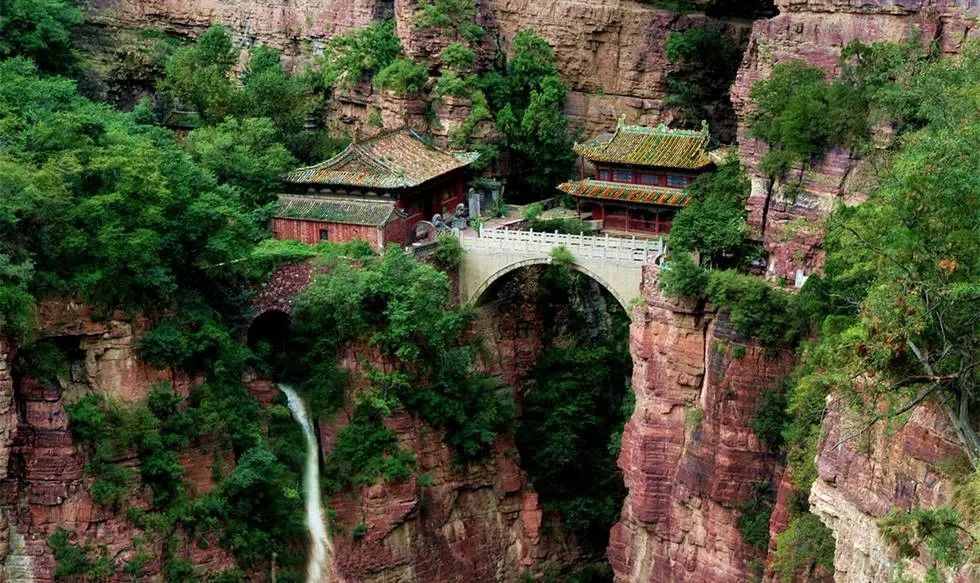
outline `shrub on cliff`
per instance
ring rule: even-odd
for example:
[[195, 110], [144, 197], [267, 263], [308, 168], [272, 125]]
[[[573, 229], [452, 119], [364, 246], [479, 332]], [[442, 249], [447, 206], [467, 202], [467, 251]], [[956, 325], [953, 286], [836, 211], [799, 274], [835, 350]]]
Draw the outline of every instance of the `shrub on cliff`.
[[705, 119], [710, 119], [717, 128], [722, 121], [719, 114], [723, 111], [729, 124], [734, 114], [731, 108], [728, 93], [737, 72], [741, 58], [741, 52], [736, 44], [726, 37], [719, 26], [697, 26], [680, 31], [670, 31], [665, 47], [666, 56], [672, 66], [667, 78], [667, 105], [679, 106], [681, 115], [678, 122], [692, 127]]
[[[916, 89], [921, 88], [932, 57], [914, 37], [901, 43], [876, 43], [870, 46], [854, 40], [841, 52], [840, 63], [842, 72], [839, 80], [827, 81], [822, 70], [799, 61], [778, 63], [770, 76], [752, 87], [750, 97], [757, 107], [749, 126], [753, 135], [768, 142], [772, 148], [761, 161], [762, 170], [774, 179], [783, 176], [790, 167], [816, 159], [832, 146], [844, 146], [858, 152], [864, 151], [870, 139], [870, 128], [874, 125], [890, 126], [897, 130], [913, 129], [923, 119], [914, 101], [933, 98]], [[932, 91], [943, 89], [933, 86]]]
[[376, 21], [367, 27], [331, 37], [319, 62], [323, 83], [328, 87], [338, 86], [349, 87], [358, 82], [370, 78], [389, 65], [402, 53], [401, 42], [395, 33], [394, 20]]
[[[387, 372], [371, 378], [376, 390], [396, 400], [384, 406], [390, 412], [400, 405], [434, 425], [445, 429], [445, 441], [453, 447], [460, 460], [467, 461], [486, 454], [498, 434], [506, 429], [513, 416], [513, 405], [509, 392], [493, 386], [488, 380], [472, 371], [476, 356], [464, 335], [472, 316], [466, 309], [451, 306], [451, 288], [447, 275], [431, 266], [415, 260], [393, 245], [380, 257], [355, 266], [342, 260], [329, 273], [316, 277], [312, 285], [295, 301], [293, 333], [290, 344], [293, 366], [288, 375], [306, 392], [337, 390], [336, 376], [316, 364], [325, 361], [333, 364], [343, 348], [353, 343], [365, 343], [376, 350]], [[377, 415], [364, 418], [364, 422], [381, 423]]]
[[476, 24], [478, 12], [477, 5], [474, 0], [423, 0], [419, 5], [419, 9], [414, 16], [416, 25], [421, 31], [440, 30], [457, 39], [473, 42], [478, 40], [486, 34], [486, 30]]
[[777, 546], [772, 565], [780, 581], [787, 583], [796, 580], [807, 580], [830, 577], [834, 571], [834, 540], [831, 532], [816, 515], [804, 512], [792, 519], [785, 530], [777, 536]]
[[771, 484], [767, 482], [760, 482], [755, 485], [752, 497], [738, 505], [739, 513], [736, 523], [743, 541], [760, 551], [764, 551], [768, 547], [770, 536], [769, 525], [774, 503], [775, 493]]
[[693, 256], [689, 253], [680, 252], [671, 255], [669, 262], [659, 273], [659, 284], [666, 296], [678, 298], [695, 298], [703, 294], [708, 282], [708, 275], [694, 260]]
[[459, 267], [463, 259], [464, 250], [458, 238], [451, 235], [444, 234], [439, 236], [436, 243], [435, 258], [438, 264], [445, 269], [455, 269]]
[[400, 95], [406, 95], [418, 93], [423, 90], [428, 79], [428, 71], [425, 65], [403, 58], [398, 58], [379, 71], [374, 78], [374, 84], [379, 88], [392, 91]]
[[[56, 567], [53, 575], [55, 580], [64, 581], [84, 580], [89, 581], [110, 581], [115, 572], [115, 563], [105, 546], [101, 546], [97, 551], [89, 545], [82, 545], [71, 541], [71, 532], [59, 526], [48, 539], [48, 543], [51, 547], [56, 561]], [[93, 559], [92, 553], [97, 553]]]

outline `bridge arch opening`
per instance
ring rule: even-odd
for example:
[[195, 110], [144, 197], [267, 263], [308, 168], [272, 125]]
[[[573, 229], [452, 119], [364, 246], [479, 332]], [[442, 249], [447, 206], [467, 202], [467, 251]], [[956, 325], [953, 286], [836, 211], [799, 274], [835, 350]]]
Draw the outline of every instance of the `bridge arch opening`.
[[[488, 296], [492, 297], [491, 291], [501, 279], [519, 270], [536, 265], [552, 265], [551, 257], [535, 257], [516, 262], [506, 266], [491, 275], [476, 288], [472, 295], [472, 304], [478, 307], [487, 301]], [[624, 297], [616, 287], [592, 270], [578, 262], [573, 262], [568, 266], [573, 270], [586, 276], [601, 286], [619, 305], [628, 315], [630, 310], [629, 303], [629, 298]]]
[[577, 540], [587, 564], [599, 575], [594, 581], [612, 578], [605, 552], [610, 540], [610, 530], [619, 517], [626, 491], [617, 460], [623, 426], [632, 411], [632, 360], [629, 350], [629, 321], [624, 300], [615, 295], [606, 283], [579, 264], [552, 264], [545, 258], [515, 263], [494, 273], [474, 295], [478, 332], [494, 341], [487, 343], [506, 381], [516, 388], [519, 414], [515, 430], [516, 443], [522, 469], [527, 472], [545, 510], [545, 520]]

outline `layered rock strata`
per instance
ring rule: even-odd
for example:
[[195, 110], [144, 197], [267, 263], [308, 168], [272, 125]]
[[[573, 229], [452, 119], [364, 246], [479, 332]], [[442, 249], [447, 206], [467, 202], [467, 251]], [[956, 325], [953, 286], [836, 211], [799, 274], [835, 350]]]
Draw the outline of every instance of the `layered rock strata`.
[[[669, 65], [664, 48], [670, 31], [706, 24], [706, 17], [699, 13], [680, 15], [632, 0], [560, 0], [545, 2], [530, 0], [478, 0], [478, 23], [490, 32], [477, 45], [478, 58], [488, 65], [499, 49], [510, 52], [512, 40], [520, 29], [531, 27], [555, 49], [558, 68], [571, 89], [565, 107], [573, 126], [590, 135], [611, 129], [622, 113], [632, 122], [651, 125], [672, 120], [672, 113], [664, 102]], [[212, 0], [172, 1], [100, 0], [87, 5], [90, 23], [77, 41], [100, 72], [101, 79], [91, 79], [91, 92], [131, 103], [139, 93], [152, 90], [152, 76], [161, 74], [159, 64], [151, 61], [153, 35], [139, 32], [150, 30], [192, 39], [213, 23], [228, 26], [242, 50], [261, 42], [281, 50], [288, 61], [300, 67], [321, 51], [331, 36], [365, 26], [380, 17], [395, 17], [397, 31], [409, 55], [427, 58], [435, 55], [451, 40], [434, 32], [418, 30], [413, 21], [419, 3], [412, 0], [303, 0], [285, 3], [254, 0], [219, 2]], [[426, 120], [414, 103], [366, 90], [338, 93], [331, 111], [332, 122], [341, 122], [349, 132], [371, 133], [370, 115], [379, 114], [386, 128], [406, 124], [416, 126]], [[749, 30], [747, 22], [734, 19], [716, 22], [730, 37], [743, 44]], [[449, 111], [440, 122], [458, 123], [462, 114]], [[132, 85], [127, 91], [116, 87], [122, 84]]]
[[[832, 399], [823, 423], [825, 434], [817, 459], [818, 478], [813, 485], [809, 496], [812, 512], [818, 515], [833, 532], [836, 540], [835, 581], [848, 582], [892, 580], [897, 564], [894, 551], [883, 541], [876, 521], [892, 509], [934, 508], [950, 502], [950, 481], [941, 469], [967, 465], [947, 417], [929, 405], [917, 409], [906, 424], [896, 430], [881, 425], [841, 444], [841, 439], [861, 427], [863, 421], [848, 414], [843, 403]], [[924, 566], [913, 561], [906, 572], [921, 577], [925, 575]]]
[[637, 313], [631, 331], [631, 349], [634, 359], [633, 387], [636, 395], [636, 410], [625, 428], [619, 462], [629, 491], [619, 523], [613, 529], [608, 554], [618, 581], [740, 581], [761, 568], [765, 553], [745, 543], [737, 529], [738, 505], [754, 496], [760, 483], [772, 480], [776, 461], [748, 426], [765, 389], [774, 388], [794, 366], [791, 354], [772, 351], [732, 331], [723, 313], [716, 318], [702, 306], [668, 301], [657, 289], [657, 267], [647, 266], [644, 275], [645, 308]]
[[[148, 367], [136, 358], [135, 338], [146, 326], [146, 321], [123, 319], [123, 313], [96, 319], [89, 308], [72, 302], [48, 302], [39, 309], [42, 325], [38, 336], [56, 341], [69, 356], [68, 371], [61, 379], [43, 381], [29, 376], [13, 379], [9, 373], [9, 345], [0, 342], [0, 371], [0, 425], [7, 424], [0, 432], [0, 446], [2, 502], [0, 511], [0, 564], [6, 582], [54, 582], [55, 560], [47, 538], [60, 527], [72, 532], [72, 542], [103, 549], [121, 567], [139, 552], [133, 540], [142, 538], [147, 549], [158, 549], [163, 542], [154, 534], [141, 532], [122, 514], [114, 513], [95, 504], [88, 490], [90, 482], [83, 473], [85, 457], [74, 444], [64, 403], [84, 391], [95, 390], [120, 401], [135, 402], [145, 399], [152, 385], [161, 381], [172, 382], [177, 390], [185, 395], [195, 380]], [[235, 460], [213, 440], [201, 440], [179, 456], [190, 491], [204, 494], [213, 487], [212, 468], [217, 461], [230, 468]], [[215, 545], [205, 548], [187, 544], [181, 557], [206, 570], [219, 571], [235, 565], [230, 555]], [[134, 452], [122, 452], [116, 462], [131, 468], [138, 463]], [[147, 577], [159, 573], [163, 565], [158, 557], [144, 566]], [[148, 500], [141, 498], [130, 500], [132, 506], [146, 508]], [[2, 404], [11, 402], [15, 405], [5, 410]]]

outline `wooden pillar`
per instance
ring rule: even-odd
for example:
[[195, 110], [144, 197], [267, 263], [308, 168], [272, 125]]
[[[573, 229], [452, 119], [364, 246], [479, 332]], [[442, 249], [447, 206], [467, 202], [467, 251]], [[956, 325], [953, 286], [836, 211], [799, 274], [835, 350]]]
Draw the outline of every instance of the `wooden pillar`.
[[656, 211], [655, 209], [655, 232], [659, 234], [660, 232], [660, 212], [658, 208]]
[[627, 232], [631, 232], [632, 228], [631, 227], [631, 221], [630, 206], [626, 204], [626, 230]]

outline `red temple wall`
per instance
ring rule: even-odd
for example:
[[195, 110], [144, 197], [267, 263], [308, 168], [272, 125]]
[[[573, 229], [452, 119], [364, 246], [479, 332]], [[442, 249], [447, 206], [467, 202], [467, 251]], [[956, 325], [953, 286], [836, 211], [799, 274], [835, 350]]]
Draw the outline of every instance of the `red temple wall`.
[[282, 240], [293, 239], [309, 244], [315, 244], [321, 240], [320, 230], [326, 229], [329, 241], [336, 242], [345, 242], [355, 240], [362, 240], [368, 242], [374, 249], [381, 248], [382, 242], [378, 240], [382, 233], [378, 227], [363, 225], [354, 225], [322, 221], [277, 218], [273, 218], [271, 222], [271, 228], [276, 239]]

